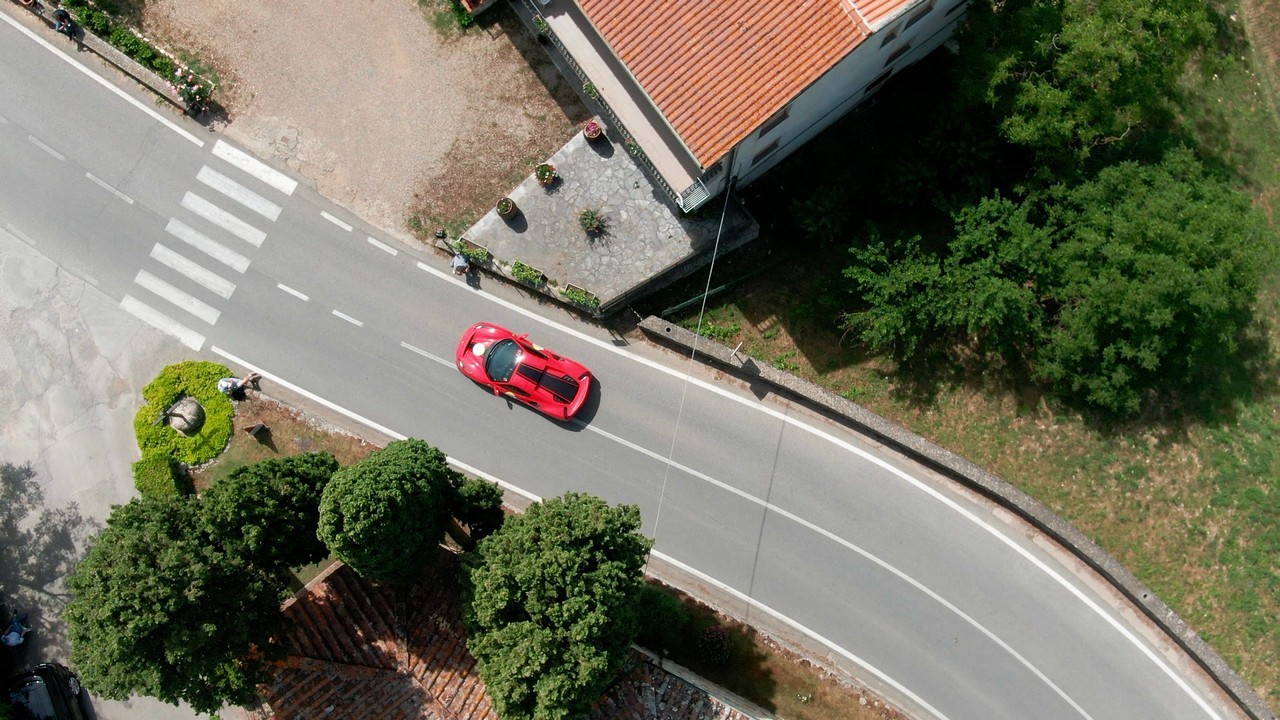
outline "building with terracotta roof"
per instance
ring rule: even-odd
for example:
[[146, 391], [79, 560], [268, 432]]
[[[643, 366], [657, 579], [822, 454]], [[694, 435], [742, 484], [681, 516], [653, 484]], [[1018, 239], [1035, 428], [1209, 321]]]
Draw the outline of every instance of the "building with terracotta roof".
[[540, 28], [583, 82], [588, 95], [594, 95], [604, 107], [605, 120], [634, 143], [632, 151], [679, 206], [690, 211], [723, 191], [731, 180], [735, 186], [747, 185], [878, 90], [894, 73], [924, 57], [954, 34], [968, 0], [552, 0], [524, 0]]

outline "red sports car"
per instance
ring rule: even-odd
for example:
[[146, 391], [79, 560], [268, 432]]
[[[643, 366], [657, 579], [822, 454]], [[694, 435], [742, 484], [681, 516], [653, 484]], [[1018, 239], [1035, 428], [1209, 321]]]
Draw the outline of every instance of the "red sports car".
[[502, 327], [487, 323], [478, 323], [464, 331], [456, 352], [457, 367], [466, 377], [491, 388], [496, 395], [505, 395], [556, 419], [567, 420], [578, 412], [590, 392], [591, 372], [583, 365], [530, 342], [526, 334], [517, 335]]

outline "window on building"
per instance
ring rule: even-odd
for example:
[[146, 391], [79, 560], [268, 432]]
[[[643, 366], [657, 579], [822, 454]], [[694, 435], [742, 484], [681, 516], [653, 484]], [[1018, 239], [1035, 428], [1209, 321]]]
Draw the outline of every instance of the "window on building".
[[759, 131], [758, 137], [762, 138], [776, 128], [789, 117], [790, 105], [787, 105], [775, 114]]
[[882, 84], [891, 76], [893, 69], [891, 68], [882, 73], [867, 85], [864, 89], [864, 95], [869, 94], [872, 92]]
[[899, 36], [899, 27], [894, 27], [886, 32], [884, 37], [879, 48], [883, 48]]
[[910, 15], [904, 26], [903, 30], [910, 28], [921, 20], [930, 13], [934, 6], [934, 0], [928, 0], [930, 1]]
[[751, 165], [754, 166], [758, 164], [771, 154], [777, 150], [779, 146], [779, 142], [775, 139], [753, 156]]
[[896, 49], [889, 55], [884, 64], [886, 68], [908, 52], [911, 48], [911, 43], [907, 42], [900, 47]]

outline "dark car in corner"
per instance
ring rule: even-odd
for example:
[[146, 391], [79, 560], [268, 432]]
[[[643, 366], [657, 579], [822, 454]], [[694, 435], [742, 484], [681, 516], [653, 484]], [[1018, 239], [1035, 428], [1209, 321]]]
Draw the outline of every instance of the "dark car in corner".
[[12, 676], [7, 683], [7, 697], [16, 720], [87, 720], [80, 705], [81, 686], [78, 676], [64, 665], [52, 663], [46, 663], [27, 668]]

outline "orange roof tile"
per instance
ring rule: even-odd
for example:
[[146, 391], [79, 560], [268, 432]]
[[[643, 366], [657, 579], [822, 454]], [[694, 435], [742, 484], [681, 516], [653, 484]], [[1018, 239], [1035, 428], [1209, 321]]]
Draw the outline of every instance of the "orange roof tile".
[[[714, 163], [856, 47], [870, 32], [850, 0], [614, 0], [577, 0], [584, 13], [653, 100], [704, 168]], [[871, 0], [878, 19], [914, 0]]]

